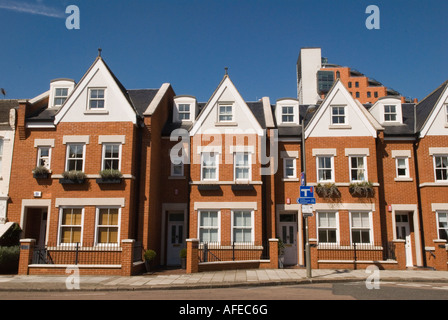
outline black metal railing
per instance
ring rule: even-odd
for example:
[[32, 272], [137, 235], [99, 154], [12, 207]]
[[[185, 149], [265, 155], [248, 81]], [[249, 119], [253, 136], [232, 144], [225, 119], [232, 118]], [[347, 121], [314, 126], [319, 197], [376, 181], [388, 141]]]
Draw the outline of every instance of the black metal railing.
[[317, 246], [318, 260], [354, 261], [379, 261], [396, 260], [395, 251], [395, 244], [391, 242], [383, 243], [380, 242], [376, 243], [357, 243], [342, 242], [338, 243], [319, 243]]
[[71, 265], [76, 265], [80, 264], [89, 265], [121, 265], [121, 248], [118, 243], [108, 244], [75, 243], [71, 244], [48, 244], [44, 247], [34, 247], [32, 264], [48, 264]]
[[203, 242], [199, 244], [199, 262], [233, 261], [265, 260], [269, 260], [269, 242], [242, 242], [244, 243], [236, 242]]

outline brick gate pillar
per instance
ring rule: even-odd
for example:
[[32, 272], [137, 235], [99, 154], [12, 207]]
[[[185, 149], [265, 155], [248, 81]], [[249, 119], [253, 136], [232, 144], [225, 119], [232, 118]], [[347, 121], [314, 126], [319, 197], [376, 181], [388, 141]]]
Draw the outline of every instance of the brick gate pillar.
[[446, 244], [446, 240], [434, 240], [435, 250], [435, 256], [436, 256], [435, 260], [435, 264], [434, 266], [437, 271], [447, 271], [447, 257]]
[[186, 240], [187, 246], [186, 268], [186, 271], [187, 274], [200, 272], [199, 271], [199, 260], [198, 256], [199, 244], [199, 239], [188, 239]]
[[33, 255], [34, 251], [34, 248], [36, 240], [34, 239], [23, 239], [21, 240], [20, 241], [20, 254], [19, 261], [18, 274], [21, 275], [28, 275], [29, 267], [28, 267], [32, 262]]
[[127, 240], [122, 240], [121, 264], [121, 275], [124, 276], [131, 276], [132, 274], [133, 261], [134, 247], [135, 240], [129, 239], [125, 239]]

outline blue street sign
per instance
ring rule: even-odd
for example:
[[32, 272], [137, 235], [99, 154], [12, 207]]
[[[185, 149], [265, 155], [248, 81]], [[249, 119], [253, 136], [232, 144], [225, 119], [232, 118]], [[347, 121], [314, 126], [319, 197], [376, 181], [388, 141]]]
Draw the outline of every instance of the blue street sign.
[[306, 205], [309, 204], [316, 204], [316, 198], [298, 198], [297, 201], [298, 204]]
[[310, 186], [301, 186], [300, 189], [300, 198], [314, 198], [314, 187]]
[[301, 172], [301, 179], [300, 177], [301, 182], [301, 186], [305, 186], [306, 176], [305, 177], [305, 172]]

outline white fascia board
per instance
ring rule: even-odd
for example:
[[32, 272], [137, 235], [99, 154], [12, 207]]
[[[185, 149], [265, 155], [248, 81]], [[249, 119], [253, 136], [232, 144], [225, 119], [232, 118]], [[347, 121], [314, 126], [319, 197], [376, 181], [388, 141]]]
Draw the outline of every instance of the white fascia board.
[[445, 102], [448, 98], [448, 85], [446, 85], [444, 91], [437, 102], [435, 106], [431, 112], [429, 117], [424, 124], [421, 131], [420, 132], [420, 138], [421, 138], [425, 137], [435, 120], [441, 109], [445, 103]]
[[168, 83], [164, 83], [158, 91], [156, 95], [146, 110], [143, 114], [145, 116], [150, 116], [154, 113], [157, 108], [168, 90], [170, 86], [170, 84]]

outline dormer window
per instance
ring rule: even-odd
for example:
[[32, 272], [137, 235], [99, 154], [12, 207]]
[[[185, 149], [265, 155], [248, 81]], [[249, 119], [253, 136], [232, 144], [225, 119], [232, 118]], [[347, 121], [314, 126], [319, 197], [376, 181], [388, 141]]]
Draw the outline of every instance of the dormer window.
[[218, 121], [221, 122], [232, 122], [233, 120], [233, 106], [231, 105], [220, 105], [219, 108]]
[[279, 125], [293, 126], [299, 124], [299, 105], [298, 100], [290, 98], [282, 98], [277, 101], [275, 109], [275, 115], [278, 120]]
[[332, 110], [331, 123], [333, 125], [342, 125], [346, 124], [346, 119], [345, 106], [332, 106]]
[[56, 88], [55, 90], [54, 101], [54, 105], [55, 107], [59, 107], [63, 105], [66, 100], [68, 96], [68, 88]]
[[384, 108], [384, 118], [385, 122], [393, 122], [397, 121], [397, 110], [395, 105], [385, 105]]
[[92, 110], [97, 110], [104, 109], [105, 107], [105, 89], [90, 89], [89, 92], [89, 109]]
[[190, 104], [179, 104], [178, 115], [179, 120], [182, 121], [186, 121], [190, 120]]
[[283, 106], [282, 109], [282, 122], [285, 123], [293, 123], [294, 121], [294, 108], [291, 106]]

